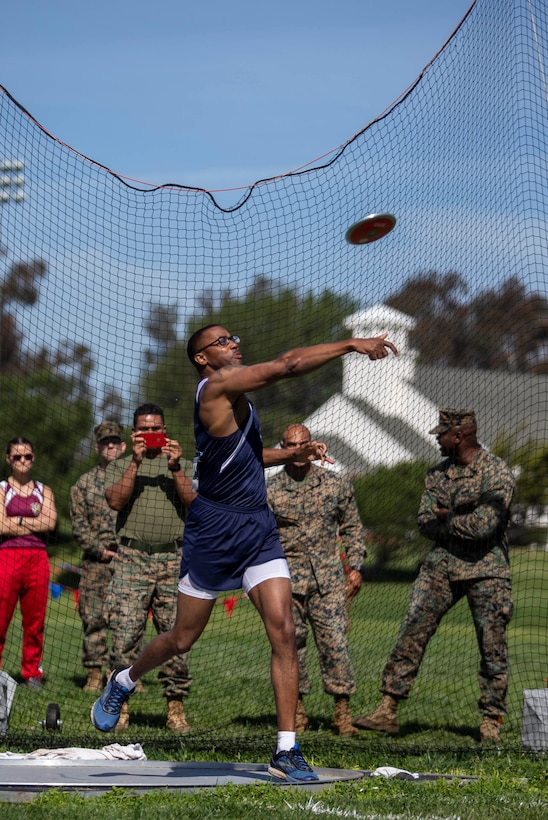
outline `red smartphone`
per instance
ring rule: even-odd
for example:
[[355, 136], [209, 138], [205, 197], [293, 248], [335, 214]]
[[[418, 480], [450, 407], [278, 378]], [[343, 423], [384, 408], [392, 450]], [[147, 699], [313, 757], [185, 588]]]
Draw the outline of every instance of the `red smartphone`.
[[154, 432], [148, 433], [144, 432], [140, 434], [144, 440], [148, 449], [157, 449], [161, 448], [166, 445], [167, 441], [165, 434], [162, 432]]

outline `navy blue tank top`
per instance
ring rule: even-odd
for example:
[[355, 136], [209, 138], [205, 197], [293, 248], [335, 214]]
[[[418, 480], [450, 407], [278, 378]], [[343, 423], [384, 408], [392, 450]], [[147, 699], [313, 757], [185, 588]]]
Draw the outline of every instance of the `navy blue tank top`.
[[252, 403], [248, 401], [250, 414], [243, 427], [226, 437], [216, 437], [209, 434], [202, 424], [199, 417], [199, 394], [208, 379], [204, 379], [197, 387], [194, 416], [194, 426], [197, 456], [198, 489], [199, 495], [216, 502], [240, 508], [259, 508], [265, 505], [267, 501], [262, 452], [263, 447], [258, 416]]

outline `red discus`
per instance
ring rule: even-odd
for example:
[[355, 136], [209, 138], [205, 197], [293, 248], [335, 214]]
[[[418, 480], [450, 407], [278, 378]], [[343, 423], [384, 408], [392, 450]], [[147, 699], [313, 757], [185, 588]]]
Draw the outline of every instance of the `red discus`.
[[350, 244], [357, 245], [367, 244], [382, 238], [388, 234], [394, 227], [396, 223], [396, 219], [392, 214], [384, 213], [382, 214], [371, 214], [361, 219], [355, 223], [346, 231], [345, 238]]

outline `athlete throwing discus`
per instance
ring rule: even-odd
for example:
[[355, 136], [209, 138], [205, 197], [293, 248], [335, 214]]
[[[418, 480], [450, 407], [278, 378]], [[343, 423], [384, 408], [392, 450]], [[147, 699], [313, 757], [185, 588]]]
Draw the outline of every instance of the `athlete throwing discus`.
[[137, 680], [175, 655], [187, 653], [203, 632], [220, 591], [243, 589], [261, 616], [271, 647], [271, 675], [279, 733], [268, 771], [273, 776], [299, 783], [317, 781], [318, 777], [305, 760], [295, 740], [295, 718], [298, 696], [298, 667], [291, 603], [290, 575], [273, 516], [267, 504], [264, 467], [306, 460], [329, 460], [325, 443], [313, 441], [292, 449], [263, 449], [257, 413], [245, 393], [262, 389], [282, 379], [303, 376], [344, 355], [358, 353], [376, 361], [398, 352], [386, 335], [367, 339], [350, 339], [291, 350], [268, 362], [245, 367], [240, 350], [240, 338], [220, 325], [209, 325], [197, 331], [188, 341], [187, 352], [201, 379], [197, 388], [194, 419], [196, 449], [194, 489], [199, 492], [190, 505], [184, 532], [176, 622], [171, 630], [153, 638], [132, 666], [115, 670], [91, 713], [94, 727], [107, 732], [115, 729], [122, 706], [134, 691]]

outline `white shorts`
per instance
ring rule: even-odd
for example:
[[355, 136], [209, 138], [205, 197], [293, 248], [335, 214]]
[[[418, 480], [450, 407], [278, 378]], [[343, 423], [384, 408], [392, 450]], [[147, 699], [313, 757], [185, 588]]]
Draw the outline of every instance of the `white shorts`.
[[[290, 574], [288, 565], [286, 559], [273, 559], [266, 563], [251, 567], [247, 569], [243, 576], [242, 588], [247, 595], [254, 587], [263, 582], [275, 578], [286, 578], [290, 581]], [[192, 584], [187, 573], [178, 583], [178, 591], [183, 594], [193, 597], [205, 600], [214, 600], [219, 596], [220, 592], [207, 590], [196, 586]]]

